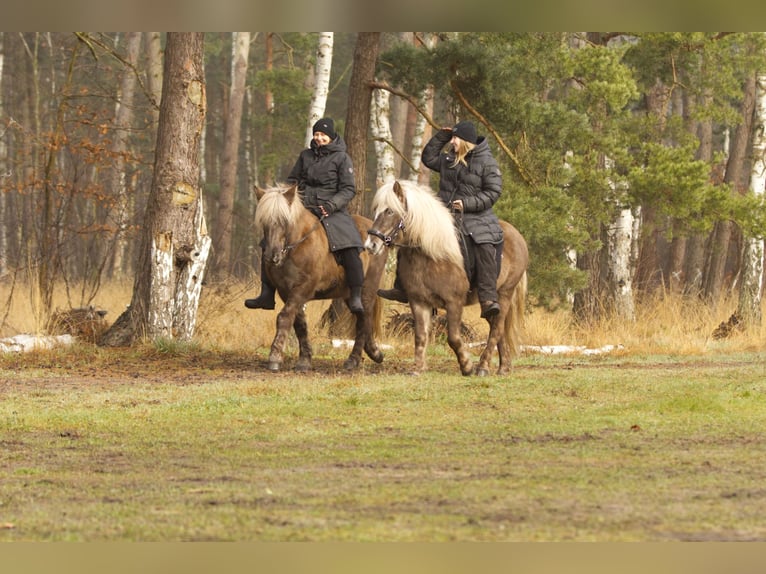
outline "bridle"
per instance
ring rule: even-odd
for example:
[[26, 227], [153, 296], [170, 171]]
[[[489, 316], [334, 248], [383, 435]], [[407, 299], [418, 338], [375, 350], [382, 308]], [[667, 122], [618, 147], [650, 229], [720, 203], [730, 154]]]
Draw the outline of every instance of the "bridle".
[[297, 247], [302, 243], [307, 240], [310, 235], [321, 225], [321, 220], [317, 220], [310, 230], [293, 243], [286, 245], [281, 249], [280, 254], [284, 258], [289, 252]]
[[374, 228], [369, 229], [367, 233], [378, 238], [383, 242], [386, 247], [390, 247], [394, 242], [396, 238], [404, 228], [404, 222], [401, 218], [396, 226], [395, 226], [390, 235], [386, 235]]

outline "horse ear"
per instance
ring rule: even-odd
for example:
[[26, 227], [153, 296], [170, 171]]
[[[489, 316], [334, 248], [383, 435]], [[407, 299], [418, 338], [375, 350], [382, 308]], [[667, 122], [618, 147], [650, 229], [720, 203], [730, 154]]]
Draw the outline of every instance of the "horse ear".
[[293, 200], [294, 200], [297, 188], [297, 184], [295, 184], [291, 186], [284, 192], [284, 196], [287, 200], [289, 204], [292, 204]]
[[393, 187], [394, 192], [398, 199], [406, 206], [405, 192], [398, 180], [394, 182]]
[[265, 195], [266, 191], [263, 189], [256, 185], [255, 187], [256, 195], [257, 199], [259, 200]]

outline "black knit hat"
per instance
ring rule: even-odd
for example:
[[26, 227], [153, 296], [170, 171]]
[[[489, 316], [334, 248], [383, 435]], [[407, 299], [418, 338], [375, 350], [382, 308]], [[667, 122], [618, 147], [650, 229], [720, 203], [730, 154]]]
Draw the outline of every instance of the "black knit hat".
[[313, 133], [319, 132], [323, 133], [327, 135], [333, 140], [337, 137], [337, 135], [334, 129], [334, 121], [330, 118], [322, 118], [315, 123], [313, 127]]
[[461, 121], [453, 127], [452, 134], [469, 143], [476, 144], [478, 138], [476, 129], [473, 123], [469, 121]]

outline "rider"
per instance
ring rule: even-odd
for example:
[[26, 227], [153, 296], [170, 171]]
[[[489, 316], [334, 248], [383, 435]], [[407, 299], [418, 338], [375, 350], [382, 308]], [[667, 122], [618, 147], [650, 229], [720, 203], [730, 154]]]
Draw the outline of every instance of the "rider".
[[[346, 150], [346, 145], [341, 136], [335, 132], [333, 119], [323, 117], [313, 125], [313, 138], [309, 147], [301, 152], [287, 179], [288, 184], [297, 184], [303, 205], [320, 219], [326, 231], [331, 251], [343, 266], [351, 293], [349, 304], [350, 311], [356, 314], [364, 312], [361, 297], [364, 275], [360, 255], [363, 245], [359, 232], [347, 209], [348, 204], [356, 194], [352, 161]], [[261, 270], [261, 293], [256, 299], [245, 299], [245, 306], [252, 309], [275, 309], [275, 289], [265, 275], [262, 261]]]
[[[468, 248], [475, 258], [474, 278], [481, 306], [481, 318], [491, 319], [500, 311], [496, 286], [498, 274], [497, 248], [503, 241], [503, 233], [492, 207], [500, 196], [502, 188], [502, 176], [485, 137], [479, 136], [473, 122], [461, 121], [453, 127], [445, 127], [438, 131], [425, 146], [422, 153], [422, 161], [429, 169], [440, 172], [438, 197], [452, 210]], [[377, 291], [381, 297], [407, 303], [407, 297], [397, 280], [393, 289]], [[450, 147], [443, 150], [448, 142]]]

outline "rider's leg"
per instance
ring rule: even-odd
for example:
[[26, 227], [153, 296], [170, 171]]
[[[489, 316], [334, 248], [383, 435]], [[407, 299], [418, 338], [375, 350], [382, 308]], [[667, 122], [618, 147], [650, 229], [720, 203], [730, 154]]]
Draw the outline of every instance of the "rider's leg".
[[495, 246], [491, 244], [474, 244], [476, 276], [476, 283], [479, 301], [481, 306], [481, 317], [489, 319], [498, 314], [500, 310], [498, 300], [496, 284], [497, 284], [498, 271]]
[[361, 298], [364, 275], [361, 259], [357, 248], [353, 247], [338, 251], [338, 255], [346, 274], [346, 280], [351, 292], [348, 304], [350, 311], [356, 314], [364, 312]]
[[395, 279], [392, 289], [378, 289], [377, 294], [382, 298], [408, 304], [408, 297], [402, 286], [399, 271], [398, 260], [399, 262], [399, 254], [397, 251], [397, 264], [395, 272]]
[[269, 282], [265, 272], [265, 266], [263, 262], [263, 252], [262, 250], [261, 259], [261, 271], [260, 275], [261, 279], [261, 293], [257, 298], [251, 299], [247, 299], [243, 302], [247, 308], [254, 309], [264, 309], [271, 310], [275, 308], [275, 287]]

